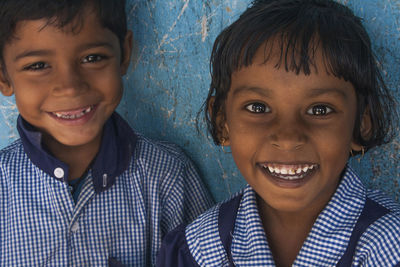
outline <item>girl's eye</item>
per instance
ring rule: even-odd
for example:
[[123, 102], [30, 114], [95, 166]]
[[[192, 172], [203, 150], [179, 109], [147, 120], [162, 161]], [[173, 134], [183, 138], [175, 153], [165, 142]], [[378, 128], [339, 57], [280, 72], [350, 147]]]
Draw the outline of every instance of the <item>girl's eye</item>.
[[92, 54], [90, 55], [89, 55], [83, 58], [82, 62], [85, 63], [93, 63], [98, 62], [104, 59], [105, 57], [101, 55], [96, 54]]
[[47, 63], [43, 62], [38, 62], [31, 64], [23, 68], [24, 70], [31, 71], [39, 71], [47, 68], [50, 66]]
[[307, 110], [307, 114], [317, 116], [324, 116], [329, 114], [334, 111], [333, 110], [333, 109], [327, 106], [323, 105], [316, 105]]
[[252, 103], [245, 106], [245, 108], [249, 111], [253, 113], [263, 113], [270, 112], [270, 111], [269, 107], [264, 104], [260, 103]]

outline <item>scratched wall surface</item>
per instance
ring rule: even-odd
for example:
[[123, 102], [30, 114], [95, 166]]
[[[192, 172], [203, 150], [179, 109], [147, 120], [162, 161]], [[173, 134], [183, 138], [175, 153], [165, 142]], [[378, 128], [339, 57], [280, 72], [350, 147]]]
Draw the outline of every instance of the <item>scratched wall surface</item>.
[[[210, 79], [209, 74], [209, 57], [214, 39], [221, 30], [238, 17], [251, 1], [247, 0], [127, 0], [127, 7], [129, 27], [133, 30], [135, 38], [134, 57], [130, 71], [125, 77], [125, 95], [118, 110], [137, 131], [152, 138], [170, 141], [179, 144], [196, 164], [205, 182], [216, 200], [223, 200], [243, 186], [244, 182], [231, 157], [213, 144], [203, 128], [199, 134], [196, 129], [196, 116], [207, 94]], [[400, 36], [400, 2], [396, 0], [339, 0], [354, 10], [356, 14], [364, 19], [364, 23], [373, 40], [375, 52], [382, 62], [382, 69], [386, 80], [396, 99], [400, 100], [399, 90]], [[354, 160], [350, 163], [361, 175], [368, 187], [381, 189], [399, 201], [400, 195], [400, 165], [398, 154], [400, 148], [399, 137], [394, 142], [369, 152], [360, 162]], [[1, 147], [18, 137], [15, 127], [15, 121], [17, 114], [13, 98], [1, 97], [0, 143]]]

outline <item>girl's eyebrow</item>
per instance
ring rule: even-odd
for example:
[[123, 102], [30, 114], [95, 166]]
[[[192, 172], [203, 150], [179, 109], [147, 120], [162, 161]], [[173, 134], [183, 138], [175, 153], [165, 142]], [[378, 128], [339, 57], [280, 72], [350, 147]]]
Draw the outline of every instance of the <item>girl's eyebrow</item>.
[[272, 94], [272, 90], [268, 88], [264, 88], [248, 86], [239, 86], [241, 87], [234, 88], [232, 89], [233, 93], [233, 95], [237, 95], [243, 93], [249, 92], [253, 92], [264, 96], [266, 97], [270, 97]]
[[[307, 96], [308, 97], [316, 97], [324, 95], [336, 95], [346, 100], [348, 97], [344, 89], [337, 88], [333, 87], [328, 87], [330, 88], [313, 88], [308, 91]], [[240, 86], [232, 89], [234, 97], [235, 96], [239, 94], [252, 92], [266, 97], [271, 97], [273, 94], [272, 90], [268, 88], [264, 88], [248, 86]]]
[[329, 95], [334, 94], [332, 95], [337, 95], [344, 99], [347, 99], [348, 97], [344, 89], [342, 89], [331, 87], [333, 88], [317, 88], [311, 89], [309, 93], [308, 94], [309, 97], [317, 97], [323, 95]]

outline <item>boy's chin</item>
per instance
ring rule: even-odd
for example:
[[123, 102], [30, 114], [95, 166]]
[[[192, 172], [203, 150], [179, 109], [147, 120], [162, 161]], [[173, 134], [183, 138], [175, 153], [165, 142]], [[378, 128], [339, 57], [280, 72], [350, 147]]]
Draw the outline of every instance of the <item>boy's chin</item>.
[[49, 148], [54, 147], [69, 147], [73, 148], [94, 146], [98, 146], [100, 142], [100, 134], [98, 133], [86, 134], [77, 134], [69, 133], [71, 134], [60, 136], [55, 135], [47, 136], [44, 141], [44, 142]]

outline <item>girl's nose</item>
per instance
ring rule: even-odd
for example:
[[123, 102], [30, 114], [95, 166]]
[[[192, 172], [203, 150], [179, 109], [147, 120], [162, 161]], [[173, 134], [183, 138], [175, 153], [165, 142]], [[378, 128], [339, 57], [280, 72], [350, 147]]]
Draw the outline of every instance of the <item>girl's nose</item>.
[[284, 122], [284, 121], [277, 122], [275, 126], [270, 129], [269, 141], [271, 145], [281, 150], [289, 151], [301, 149], [307, 142], [307, 136], [304, 128], [300, 120], [295, 120], [293, 121], [288, 121]]
[[73, 96], [81, 94], [88, 90], [89, 87], [85, 79], [84, 75], [80, 72], [78, 68], [71, 67], [67, 67], [62, 70], [59, 70], [56, 76], [54, 85], [53, 94], [57, 96]]

